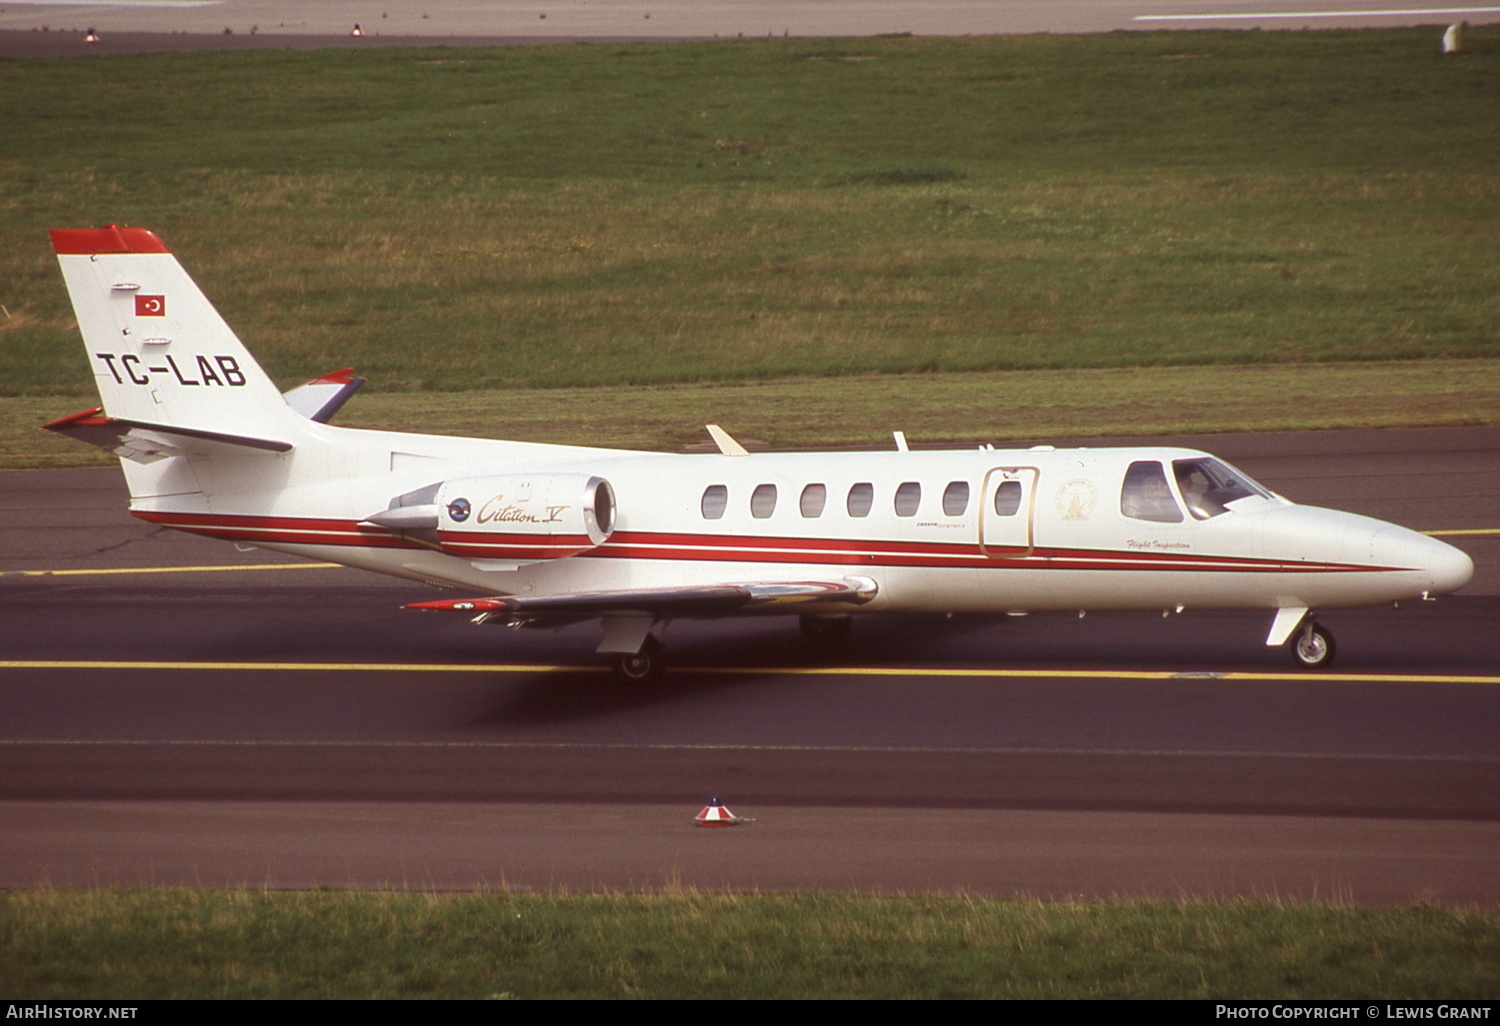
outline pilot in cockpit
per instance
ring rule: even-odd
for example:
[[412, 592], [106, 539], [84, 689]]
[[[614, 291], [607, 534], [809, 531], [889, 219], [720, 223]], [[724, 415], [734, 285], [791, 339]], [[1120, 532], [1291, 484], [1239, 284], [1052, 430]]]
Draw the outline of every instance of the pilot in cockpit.
[[1177, 479], [1178, 487], [1184, 501], [1193, 517], [1200, 520], [1208, 519], [1212, 515], [1207, 508], [1205, 499], [1209, 489], [1209, 483], [1205, 475], [1193, 464], [1180, 461], [1177, 465]]
[[1173, 523], [1182, 521], [1183, 516], [1172, 495], [1160, 463], [1153, 461], [1139, 461], [1132, 464], [1126, 473], [1121, 495], [1121, 512], [1129, 518], [1156, 522]]

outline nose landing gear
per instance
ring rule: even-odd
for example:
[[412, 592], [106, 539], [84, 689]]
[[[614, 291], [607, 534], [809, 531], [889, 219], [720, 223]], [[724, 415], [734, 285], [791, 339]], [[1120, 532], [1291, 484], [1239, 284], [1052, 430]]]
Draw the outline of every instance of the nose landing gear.
[[1299, 630], [1297, 630], [1289, 647], [1296, 663], [1305, 669], [1315, 670], [1327, 667], [1333, 660], [1335, 653], [1335, 643], [1332, 635], [1309, 616]]

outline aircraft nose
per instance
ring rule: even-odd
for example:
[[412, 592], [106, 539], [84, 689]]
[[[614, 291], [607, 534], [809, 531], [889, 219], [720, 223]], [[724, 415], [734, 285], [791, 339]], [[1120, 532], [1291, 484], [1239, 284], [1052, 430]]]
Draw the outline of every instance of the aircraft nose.
[[1440, 547], [1427, 565], [1434, 581], [1431, 589], [1435, 592], [1448, 592], [1456, 590], [1467, 584], [1473, 578], [1474, 568], [1472, 558], [1466, 553], [1452, 546], [1434, 539], [1428, 539]]
[[1374, 540], [1377, 559], [1386, 565], [1421, 568], [1427, 578], [1427, 590], [1433, 593], [1444, 593], [1454, 591], [1462, 587], [1472, 579], [1474, 568], [1471, 557], [1461, 550], [1442, 541], [1406, 529], [1392, 527], [1378, 532]]

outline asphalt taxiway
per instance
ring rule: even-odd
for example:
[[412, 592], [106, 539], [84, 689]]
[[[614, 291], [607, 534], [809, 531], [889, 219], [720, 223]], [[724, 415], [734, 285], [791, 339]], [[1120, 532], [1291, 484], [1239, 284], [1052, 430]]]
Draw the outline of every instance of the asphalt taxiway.
[[[1381, 903], [1424, 901], [1494, 905], [1500, 885], [1500, 577], [1494, 519], [1500, 508], [1500, 428], [1234, 436], [1196, 440], [1286, 494], [1440, 532], [1474, 555], [1479, 573], [1465, 593], [1432, 603], [1327, 613], [1341, 650], [1334, 672], [1308, 676], [1262, 645], [1263, 615], [1203, 612], [1009, 618], [870, 618], [836, 658], [808, 652], [786, 619], [674, 624], [668, 635], [674, 668], [653, 688], [622, 688], [594, 661], [594, 631], [512, 632], [399, 610], [428, 589], [159, 530], [127, 517], [117, 471], [15, 472], [0, 475], [0, 823], [0, 886], [172, 883], [271, 886], [738, 888], [856, 887], [890, 890], [1069, 896], [1236, 894]], [[716, 832], [693, 827], [691, 816], [714, 793], [755, 823]]]

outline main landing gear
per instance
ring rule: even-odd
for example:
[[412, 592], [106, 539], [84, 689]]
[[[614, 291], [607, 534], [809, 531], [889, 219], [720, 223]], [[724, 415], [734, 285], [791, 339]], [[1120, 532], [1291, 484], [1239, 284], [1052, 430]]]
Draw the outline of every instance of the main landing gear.
[[613, 658], [613, 670], [617, 678], [624, 683], [633, 684], [653, 683], [662, 676], [665, 666], [661, 651], [661, 644], [655, 636], [648, 635], [637, 653], [616, 653]]
[[[615, 652], [612, 657], [612, 668], [616, 679], [622, 683], [633, 685], [654, 683], [664, 675], [665, 663], [661, 643], [655, 634], [647, 634], [636, 652]], [[831, 650], [848, 637], [852, 627], [852, 617], [845, 615], [803, 615], [799, 617], [800, 630], [810, 645], [819, 650]]]
[[1295, 632], [1289, 647], [1294, 659], [1299, 666], [1312, 670], [1323, 669], [1331, 663], [1335, 654], [1335, 644], [1332, 634], [1309, 616]]

